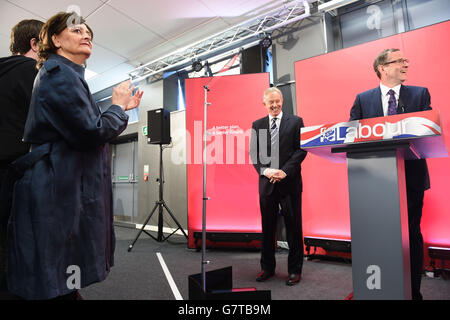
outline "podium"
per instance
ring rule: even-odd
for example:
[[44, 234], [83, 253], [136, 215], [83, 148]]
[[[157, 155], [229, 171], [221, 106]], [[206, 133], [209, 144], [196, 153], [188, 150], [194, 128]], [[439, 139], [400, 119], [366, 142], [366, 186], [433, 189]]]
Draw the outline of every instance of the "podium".
[[335, 163], [347, 162], [351, 229], [352, 273], [354, 299], [370, 300], [375, 299], [411, 299], [408, 220], [404, 160], [448, 157], [443, 138], [438, 110], [426, 111], [307, 127], [301, 129], [301, 148], [309, 152]]

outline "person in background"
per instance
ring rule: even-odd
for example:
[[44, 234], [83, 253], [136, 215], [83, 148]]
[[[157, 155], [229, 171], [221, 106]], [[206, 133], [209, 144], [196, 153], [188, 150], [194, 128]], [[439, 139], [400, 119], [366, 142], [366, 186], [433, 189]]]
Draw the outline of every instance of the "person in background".
[[[403, 84], [407, 79], [407, 74], [409, 66], [409, 61], [399, 49], [394, 48], [382, 51], [374, 61], [373, 67], [381, 83], [375, 88], [362, 93], [358, 94], [350, 112], [350, 121], [355, 120], [392, 115], [399, 113], [407, 113], [431, 110], [431, 98], [427, 88], [415, 86], [407, 86]], [[422, 295], [420, 291], [421, 280], [423, 269], [423, 239], [420, 226], [425, 190], [430, 189], [430, 182], [426, 159], [405, 160], [405, 172], [407, 196], [409, 234], [412, 300], [422, 300]]]
[[120, 84], [112, 91], [112, 105], [103, 113], [94, 100], [84, 78], [85, 62], [91, 56], [93, 32], [81, 17], [71, 12], [67, 13], [61, 12], [50, 18], [44, 25], [40, 34], [38, 67], [39, 71], [34, 85], [29, 112], [25, 127], [24, 140], [31, 145], [31, 152], [13, 162], [13, 167], [23, 175], [15, 184], [11, 215], [8, 225], [8, 268], [7, 273], [8, 287], [11, 292], [26, 299], [79, 299], [78, 289], [105, 279], [114, 263], [115, 236], [113, 227], [112, 194], [109, 142], [120, 134], [127, 126], [128, 116], [125, 111], [138, 107], [143, 93], [138, 90], [133, 96], [129, 81]]
[[13, 27], [11, 31], [10, 51], [12, 55], [7, 57], [0, 58], [0, 85], [1, 89], [0, 98], [0, 201], [0, 299], [8, 299], [13, 297], [7, 292], [6, 277], [6, 232], [10, 209], [13, 181], [9, 167], [11, 163], [19, 157], [27, 153], [30, 146], [22, 141], [25, 123], [28, 113], [34, 80], [38, 71], [36, 67], [38, 49], [39, 33], [44, 23], [38, 20], [22, 20]]
[[263, 103], [269, 115], [253, 122], [250, 146], [250, 156], [259, 178], [259, 197], [262, 221], [262, 228], [261, 271], [257, 276], [256, 281], [260, 282], [268, 280], [275, 274], [276, 261], [275, 257], [276, 239], [275, 235], [278, 215], [280, 208], [285, 221], [287, 240], [289, 246], [288, 265], [288, 276], [286, 280], [286, 285], [295, 285], [300, 281], [303, 263], [303, 246], [301, 204], [302, 183], [301, 172], [301, 163], [306, 156], [306, 152], [300, 148], [300, 130], [304, 125], [301, 117], [282, 113], [283, 97], [281, 91], [273, 86], [265, 90], [263, 96]]

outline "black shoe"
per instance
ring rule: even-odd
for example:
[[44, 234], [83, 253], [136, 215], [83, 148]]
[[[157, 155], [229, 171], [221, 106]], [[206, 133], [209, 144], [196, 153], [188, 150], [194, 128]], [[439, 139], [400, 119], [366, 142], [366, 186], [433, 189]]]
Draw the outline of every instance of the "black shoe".
[[419, 292], [417, 293], [412, 293], [412, 300], [419, 300], [419, 301], [423, 300], [423, 297], [421, 293]]
[[286, 285], [291, 286], [297, 284], [299, 281], [300, 283], [301, 275], [299, 274], [289, 274], [289, 275], [286, 280]]
[[272, 272], [264, 271], [264, 270], [259, 273], [258, 274], [256, 280], [258, 282], [263, 282], [269, 279], [270, 278], [274, 275], [274, 272]]

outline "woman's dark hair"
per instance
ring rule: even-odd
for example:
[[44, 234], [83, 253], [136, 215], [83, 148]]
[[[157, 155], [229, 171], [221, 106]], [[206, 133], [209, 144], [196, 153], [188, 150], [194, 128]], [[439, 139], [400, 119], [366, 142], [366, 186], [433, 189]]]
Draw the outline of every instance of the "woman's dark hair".
[[13, 55], [24, 54], [28, 52], [31, 48], [30, 44], [30, 40], [34, 38], [38, 43], [39, 39], [39, 34], [44, 23], [38, 20], [31, 19], [29, 20], [23, 20], [16, 24], [11, 30], [11, 35], [10, 50]]
[[75, 12], [60, 12], [50, 18], [43, 26], [39, 36], [39, 47], [37, 68], [39, 69], [42, 65], [48, 58], [51, 53], [55, 53], [58, 49], [53, 42], [52, 37], [54, 35], [58, 35], [67, 28], [72, 25], [77, 24], [85, 24], [89, 31], [91, 35], [91, 39], [93, 39], [93, 33], [90, 27], [86, 24], [84, 19]]

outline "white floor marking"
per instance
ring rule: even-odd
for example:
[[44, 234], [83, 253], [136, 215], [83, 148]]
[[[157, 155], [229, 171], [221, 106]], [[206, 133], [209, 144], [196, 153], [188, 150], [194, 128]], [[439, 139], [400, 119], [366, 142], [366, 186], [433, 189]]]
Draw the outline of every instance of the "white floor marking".
[[183, 298], [180, 293], [166, 265], [162, 256], [158, 251], [156, 254], [163, 270], [166, 277], [168, 281], [170, 287], [174, 295], [176, 300], [183, 300]]

